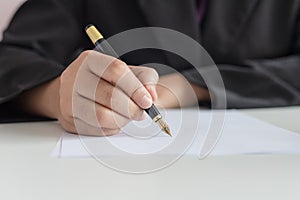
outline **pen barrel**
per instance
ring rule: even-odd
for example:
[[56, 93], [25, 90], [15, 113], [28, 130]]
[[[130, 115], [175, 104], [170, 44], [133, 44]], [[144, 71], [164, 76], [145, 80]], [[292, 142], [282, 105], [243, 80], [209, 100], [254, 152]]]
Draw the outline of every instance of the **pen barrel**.
[[115, 58], [119, 58], [118, 54], [115, 51], [110, 45], [103, 37], [102, 39], [98, 40], [95, 44], [96, 48], [94, 49], [99, 52], [103, 53], [107, 55], [109, 55]]
[[[118, 54], [117, 54], [107, 41], [103, 38], [102, 34], [98, 31], [96, 27], [92, 25], [88, 25], [85, 29], [92, 42], [93, 42], [96, 47], [95, 50], [102, 53], [109, 55], [116, 58], [119, 58]], [[144, 110], [146, 111], [146, 112], [151, 118], [155, 123], [158, 123], [162, 130], [166, 132], [168, 135], [172, 135], [168, 126], [162, 119], [162, 117], [158, 110], [153, 103], [152, 106], [149, 108]]]
[[157, 108], [156, 108], [154, 104], [151, 105], [153, 106], [149, 107], [151, 108], [145, 109], [146, 113], [150, 116], [152, 120], [156, 122], [157, 121], [162, 118], [160, 113]]

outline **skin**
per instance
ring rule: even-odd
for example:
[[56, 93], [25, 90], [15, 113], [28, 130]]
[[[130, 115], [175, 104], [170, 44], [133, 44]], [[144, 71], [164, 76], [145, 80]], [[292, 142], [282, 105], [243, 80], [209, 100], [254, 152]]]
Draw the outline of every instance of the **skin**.
[[147, 116], [143, 109], [149, 108], [154, 102], [158, 107], [173, 108], [195, 105], [198, 100], [209, 100], [209, 94], [207, 90], [187, 82], [186, 79], [179, 74], [172, 74], [159, 78], [155, 70], [146, 67], [134, 66], [129, 66], [117, 59], [94, 51], [85, 51], [74, 61], [68, 66], [61, 76], [47, 83], [43, 84], [24, 93], [17, 100], [17, 104], [26, 112], [40, 116], [56, 119], [67, 132], [96, 136], [112, 135], [119, 132], [121, 127], [125, 126], [130, 120], [144, 120]]

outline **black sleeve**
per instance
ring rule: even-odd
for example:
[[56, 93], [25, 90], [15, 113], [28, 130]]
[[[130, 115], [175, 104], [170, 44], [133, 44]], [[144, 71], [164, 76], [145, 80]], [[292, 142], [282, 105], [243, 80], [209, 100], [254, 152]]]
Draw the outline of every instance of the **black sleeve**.
[[[83, 36], [82, 13], [82, 8], [81, 1], [77, 0], [67, 1], [69, 0], [27, 0], [21, 7], [15, 15], [8, 28], [4, 33], [3, 40], [0, 44], [0, 112], [0, 121], [8, 121], [7, 116], [13, 121], [19, 121], [26, 118], [23, 114], [15, 110], [16, 108], [10, 104], [12, 100], [21, 93], [25, 91], [48, 81], [59, 76], [75, 56], [76, 52], [80, 51]], [[27, 120], [30, 120], [30, 116]]]
[[[247, 60], [243, 66], [231, 65], [224, 64], [218, 65], [218, 68], [224, 83], [226, 94], [227, 108], [243, 108], [268, 107], [298, 105], [300, 104], [300, 56], [296, 55], [273, 59], [253, 60]], [[193, 69], [182, 72], [188, 80], [201, 86], [207, 87], [206, 83], [195, 69]], [[222, 91], [220, 84], [212, 84], [210, 85], [211, 95], [217, 98], [222, 94], [218, 91]], [[221, 103], [217, 103], [217, 105], [224, 105]]]
[[[299, 105], [300, 103], [300, 22], [298, 22], [297, 32], [293, 35], [295, 35], [292, 49], [290, 51], [290, 55], [275, 58], [257, 59], [250, 59], [242, 61], [241, 64], [236, 65], [226, 64], [218, 64], [217, 67], [220, 73], [225, 86], [226, 94], [227, 108], [243, 108], [266, 107], [284, 106]], [[206, 83], [204, 82], [202, 78], [195, 69], [183, 71], [183, 73], [188, 80], [201, 86], [207, 87]], [[221, 89], [219, 84], [215, 84], [211, 81], [210, 88], [211, 96], [219, 97]], [[224, 105], [221, 103], [216, 103], [216, 105]], [[224, 108], [218, 106], [215, 108]], [[206, 69], [207, 74], [209, 74], [208, 70]]]

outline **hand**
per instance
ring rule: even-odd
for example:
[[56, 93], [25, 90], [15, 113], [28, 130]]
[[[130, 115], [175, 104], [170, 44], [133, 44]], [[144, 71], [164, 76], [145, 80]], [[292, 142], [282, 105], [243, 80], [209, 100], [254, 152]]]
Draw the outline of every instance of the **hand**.
[[[25, 96], [30, 97], [35, 96], [40, 99], [38, 105], [31, 105], [32, 110], [37, 114], [58, 119], [63, 128], [70, 132], [88, 135], [102, 136], [115, 134], [119, 132], [121, 127], [125, 126], [130, 120], [141, 120], [147, 116], [143, 110], [149, 108], [157, 98], [155, 87], [159, 77], [154, 69], [143, 67], [127, 66], [124, 62], [106, 55], [93, 51], [86, 51], [79, 56], [63, 73], [61, 77], [37, 89], [26, 94]], [[50, 108], [45, 111], [45, 107]]]
[[169, 108], [187, 107], [196, 105], [200, 101], [210, 101], [210, 96], [208, 90], [197, 85], [188, 82], [180, 73], [174, 73], [161, 77], [157, 85], [157, 90], [158, 98], [155, 103], [158, 107]]

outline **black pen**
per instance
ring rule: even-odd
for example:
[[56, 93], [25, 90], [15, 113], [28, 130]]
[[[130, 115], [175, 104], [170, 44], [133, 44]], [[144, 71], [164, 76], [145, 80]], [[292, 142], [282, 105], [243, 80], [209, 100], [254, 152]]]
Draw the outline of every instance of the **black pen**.
[[[85, 29], [86, 32], [89, 37], [95, 46], [96, 46], [97, 50], [101, 52], [116, 58], [120, 58], [119, 57], [112, 47], [109, 44], [104, 38], [101, 33], [97, 30], [95, 26], [91, 25], [88, 25]], [[166, 133], [171, 136], [171, 133], [169, 127], [166, 122], [162, 119], [162, 116], [154, 104], [152, 104], [151, 108], [145, 109], [146, 113], [150, 116], [153, 121], [159, 125], [162, 130]]]

